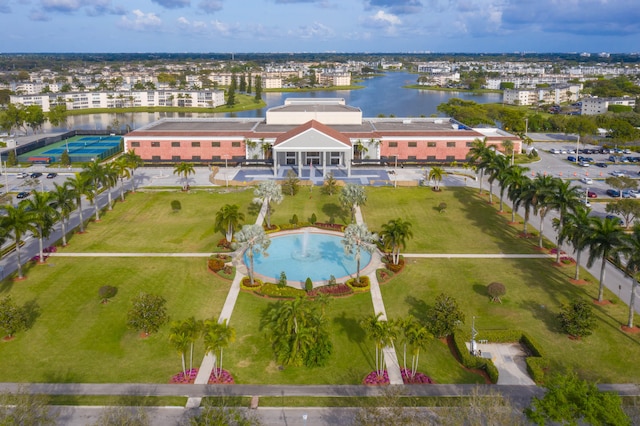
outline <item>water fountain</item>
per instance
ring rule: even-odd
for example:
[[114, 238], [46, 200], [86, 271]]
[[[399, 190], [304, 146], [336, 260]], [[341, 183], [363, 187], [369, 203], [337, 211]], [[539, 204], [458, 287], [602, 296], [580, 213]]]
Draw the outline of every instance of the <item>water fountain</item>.
[[[328, 281], [332, 275], [338, 279], [349, 276], [353, 276], [356, 272], [357, 264], [354, 257], [345, 255], [341, 235], [318, 232], [313, 228], [306, 228], [300, 231], [272, 237], [267, 257], [258, 255], [254, 257], [254, 270], [257, 274], [276, 280], [284, 270], [289, 281], [305, 281], [308, 276], [313, 281]], [[361, 255], [361, 269], [365, 268], [371, 260], [371, 254], [364, 252]]]

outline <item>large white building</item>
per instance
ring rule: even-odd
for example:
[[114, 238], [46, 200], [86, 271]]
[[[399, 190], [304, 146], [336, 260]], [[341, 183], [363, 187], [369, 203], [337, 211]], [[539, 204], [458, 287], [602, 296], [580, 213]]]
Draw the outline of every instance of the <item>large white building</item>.
[[559, 104], [569, 102], [574, 102], [578, 100], [581, 86], [578, 84], [559, 84], [548, 87], [524, 89], [505, 89], [503, 93], [503, 101], [505, 104], [522, 105], [535, 105], [539, 103], [550, 104]]
[[220, 90], [181, 90], [174, 89], [170, 90], [115, 92], [84, 92], [62, 93], [44, 93], [29, 95], [10, 95], [10, 102], [14, 104], [21, 104], [26, 106], [35, 105], [41, 106], [44, 112], [48, 112], [54, 106], [58, 104], [65, 104], [68, 110], [75, 110], [93, 108], [151, 107], [166, 106], [212, 108], [225, 104], [224, 91]]
[[634, 108], [636, 104], [636, 99], [632, 97], [606, 98], [592, 97], [582, 98], [581, 115], [595, 115], [607, 113], [610, 105], [620, 105], [627, 106]]

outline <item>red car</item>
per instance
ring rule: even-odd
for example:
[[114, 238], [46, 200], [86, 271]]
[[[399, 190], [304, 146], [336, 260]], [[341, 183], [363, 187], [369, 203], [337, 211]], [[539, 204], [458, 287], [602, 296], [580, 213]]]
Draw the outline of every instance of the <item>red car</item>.
[[597, 198], [597, 194], [596, 193], [592, 191], [588, 191], [587, 196], [590, 198]]

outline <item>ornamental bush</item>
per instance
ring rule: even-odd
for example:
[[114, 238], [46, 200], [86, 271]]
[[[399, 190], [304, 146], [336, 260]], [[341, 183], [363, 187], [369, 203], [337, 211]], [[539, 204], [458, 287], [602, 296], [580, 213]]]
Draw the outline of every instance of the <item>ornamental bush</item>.
[[496, 282], [491, 282], [487, 287], [487, 292], [491, 298], [491, 301], [501, 303], [500, 297], [506, 295], [506, 289], [503, 283]]
[[308, 292], [312, 291], [313, 289], [313, 283], [310, 277], [307, 277], [306, 281], [305, 279], [305, 291]]
[[558, 315], [562, 329], [571, 336], [580, 338], [591, 335], [596, 326], [596, 319], [593, 313], [591, 304], [583, 300], [579, 300], [563, 305], [561, 312]]
[[106, 285], [101, 287], [100, 287], [99, 291], [98, 291], [100, 299], [101, 299], [102, 303], [107, 303], [109, 299], [114, 297], [117, 293], [118, 290], [117, 287]]
[[208, 267], [211, 271], [216, 272], [217, 272], [223, 269], [225, 264], [223, 260], [216, 257], [213, 257], [208, 259]]

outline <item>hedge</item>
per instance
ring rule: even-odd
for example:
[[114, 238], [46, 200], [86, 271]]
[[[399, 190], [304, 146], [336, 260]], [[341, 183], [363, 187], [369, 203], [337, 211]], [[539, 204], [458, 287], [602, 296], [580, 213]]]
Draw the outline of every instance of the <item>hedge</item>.
[[[525, 360], [527, 366], [527, 370], [532, 379], [538, 384], [544, 383], [545, 372], [548, 368], [550, 364], [548, 359], [544, 358], [544, 353], [538, 343], [530, 336], [526, 333], [519, 330], [486, 330], [481, 333], [483, 338], [493, 343], [505, 343], [518, 342], [524, 347], [528, 354]], [[454, 336], [455, 347], [459, 354], [463, 364], [469, 368], [484, 368], [493, 382], [494, 379], [490, 370], [496, 368], [495, 377], [496, 384], [498, 377], [497, 369], [491, 360], [485, 366], [482, 358], [472, 356], [469, 352], [466, 346], [466, 341], [470, 340], [469, 336], [461, 332], [457, 332]]]
[[259, 295], [276, 298], [292, 298], [305, 297], [306, 295], [306, 291], [287, 286], [283, 287], [279, 287], [277, 284], [271, 283], [264, 283], [260, 288], [255, 290], [255, 293]]
[[360, 276], [360, 280], [359, 283], [356, 283], [356, 278], [349, 279], [346, 283], [353, 291], [357, 293], [362, 292], [366, 292], [370, 290], [370, 281], [368, 276]]

